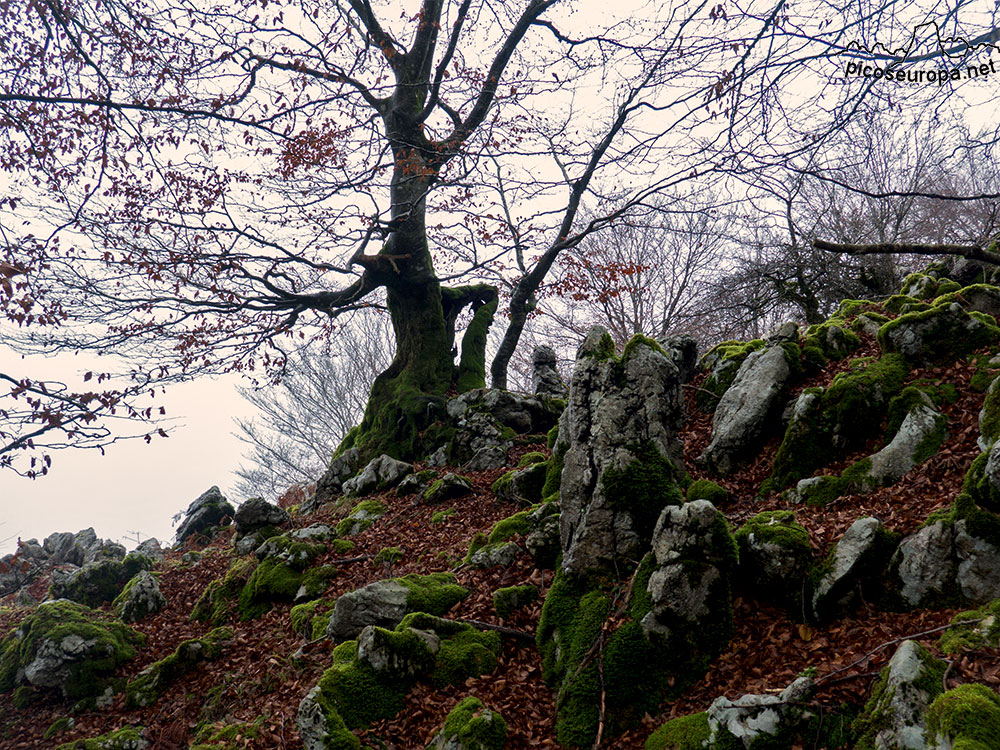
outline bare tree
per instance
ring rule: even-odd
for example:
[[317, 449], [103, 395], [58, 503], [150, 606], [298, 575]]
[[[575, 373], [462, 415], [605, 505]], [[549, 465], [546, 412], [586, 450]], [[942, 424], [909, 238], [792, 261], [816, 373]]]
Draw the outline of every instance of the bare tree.
[[292, 484], [314, 480], [322, 474], [334, 450], [350, 429], [361, 421], [372, 379], [387, 367], [392, 358], [392, 331], [388, 315], [372, 310], [355, 316], [338, 330], [332, 342], [314, 342], [292, 353], [285, 368], [285, 375], [277, 385], [240, 389], [241, 395], [259, 412], [252, 419], [236, 419], [239, 438], [249, 447], [237, 472], [236, 490], [246, 496], [278, 497]]

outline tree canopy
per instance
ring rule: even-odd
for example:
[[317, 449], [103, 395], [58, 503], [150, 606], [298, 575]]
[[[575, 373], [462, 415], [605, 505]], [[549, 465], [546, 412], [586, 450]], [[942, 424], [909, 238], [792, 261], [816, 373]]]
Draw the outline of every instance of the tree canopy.
[[622, 5], [540, 0], [517, 3], [469, 0], [193, 3], [179, 0], [68, 3], [61, 0], [13, 0], [0, 9], [0, 167], [11, 187], [2, 203], [2, 261], [14, 270], [1, 292], [12, 341], [26, 350], [108, 350], [125, 359], [132, 384], [169, 382], [208, 372], [261, 368], [279, 374], [295, 339], [329, 336], [348, 313], [372, 304], [374, 291], [384, 290], [396, 342], [394, 361], [375, 381], [356, 442], [368, 451], [410, 456], [421, 450], [420, 432], [438, 416], [446, 393], [486, 384], [485, 337], [499, 308], [507, 325], [490, 373], [499, 387], [540, 287], [560, 254], [631, 213], [682, 212], [711, 181], [811, 163], [865, 103], [927, 103], [930, 91], [909, 94], [842, 77], [844, 61], [868, 54], [852, 42], [940, 17], [944, 3], [904, 9], [891, 4], [765, 3], [743, 8], [725, 3], [687, 2]]

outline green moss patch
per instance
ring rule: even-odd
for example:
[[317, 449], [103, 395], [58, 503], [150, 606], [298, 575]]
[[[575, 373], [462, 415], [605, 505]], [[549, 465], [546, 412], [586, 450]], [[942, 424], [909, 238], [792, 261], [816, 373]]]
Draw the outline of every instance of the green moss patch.
[[986, 648], [997, 648], [1000, 644], [1000, 598], [977, 609], [961, 612], [952, 619], [948, 630], [943, 633], [939, 641], [939, 647], [944, 654], [954, 655]]
[[939, 696], [932, 703], [926, 715], [926, 737], [930, 743], [953, 747], [957, 750], [991, 750], [1000, 736], [1000, 696], [984, 685], [964, 684]]
[[224, 577], [210, 582], [195, 604], [190, 615], [192, 620], [218, 625], [228, 620], [233, 614], [235, 603], [257, 565], [257, 561], [251, 558], [234, 560]]
[[364, 500], [355, 505], [347, 516], [339, 521], [336, 528], [337, 534], [341, 537], [352, 536], [360, 533], [372, 525], [372, 523], [386, 513], [387, 509], [384, 503], [377, 500]]
[[728, 499], [728, 491], [720, 485], [713, 481], [705, 479], [701, 479], [691, 482], [686, 491], [686, 498], [689, 502], [701, 499], [707, 500], [717, 507]]
[[213, 630], [205, 636], [184, 641], [167, 657], [148, 666], [126, 685], [126, 706], [131, 708], [148, 706], [156, 702], [168, 687], [181, 677], [194, 669], [201, 662], [218, 658], [224, 648], [233, 638], [233, 630], [222, 627]]
[[538, 589], [532, 585], [523, 585], [501, 588], [496, 590], [493, 595], [494, 607], [500, 617], [506, 620], [515, 611], [538, 600]]
[[503, 750], [506, 740], [507, 726], [500, 714], [488, 708], [477, 697], [469, 696], [456, 705], [449, 713], [437, 740], [431, 744], [430, 748], [445, 747], [460, 747], [464, 750]]
[[56, 746], [55, 750], [137, 750], [151, 746], [144, 738], [144, 731], [142, 727], [125, 727], [93, 738], [78, 740]]
[[[0, 692], [8, 692], [18, 686], [18, 674], [33, 662], [40, 649], [49, 644], [57, 647], [68, 639], [76, 644], [91, 643], [90, 647], [70, 649], [77, 658], [67, 657], [58, 674], [55, 685], [39, 685], [45, 687], [59, 687], [66, 698], [79, 699], [100, 695], [116, 667], [136, 656], [134, 647], [144, 642], [144, 636], [121, 623], [107, 621], [103, 614], [73, 602], [62, 600], [41, 604], [0, 642]], [[27, 682], [22, 673], [22, 684]]]
[[610, 507], [615, 510], [626, 512], [634, 519], [636, 531], [642, 539], [647, 540], [651, 538], [656, 523], [664, 507], [668, 505], [680, 505], [684, 499], [678, 484], [677, 470], [672, 462], [660, 454], [656, 447], [650, 442], [640, 446], [630, 446], [630, 451], [637, 458], [621, 469], [607, 469], [602, 476], [602, 489]]
[[673, 719], [665, 723], [650, 735], [644, 746], [644, 750], [702, 750], [706, 745], [711, 733], [707, 713], [703, 712]]
[[140, 571], [152, 569], [152, 561], [146, 556], [132, 553], [122, 560], [104, 559], [89, 563], [70, 577], [58, 581], [54, 581], [49, 591], [49, 599], [67, 599], [78, 602], [89, 607], [97, 607], [104, 603], [113, 601], [121, 592], [124, 586]]

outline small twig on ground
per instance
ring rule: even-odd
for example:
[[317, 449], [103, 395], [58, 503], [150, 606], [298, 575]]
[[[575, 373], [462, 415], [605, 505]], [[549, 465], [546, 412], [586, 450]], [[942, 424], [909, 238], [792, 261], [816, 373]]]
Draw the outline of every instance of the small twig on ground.
[[462, 618], [458, 619], [446, 618], [442, 618], [453, 622], [457, 622], [471, 625], [478, 628], [495, 631], [518, 638], [528, 640], [534, 643], [536, 636], [532, 633], [473, 619], [466, 619]]
[[953, 627], [976, 624], [982, 622], [983, 618], [952, 623], [915, 633], [902, 636], [883, 643], [849, 664], [816, 679], [815, 685], [824, 684], [834, 676], [855, 667], [888, 647], [906, 640], [910, 640], [940, 632]]
[[603, 628], [598, 637], [598, 646], [597, 661], [600, 689], [599, 712], [599, 720], [593, 750], [599, 750], [601, 744], [605, 722], [605, 688], [603, 666], [603, 658], [604, 632]]

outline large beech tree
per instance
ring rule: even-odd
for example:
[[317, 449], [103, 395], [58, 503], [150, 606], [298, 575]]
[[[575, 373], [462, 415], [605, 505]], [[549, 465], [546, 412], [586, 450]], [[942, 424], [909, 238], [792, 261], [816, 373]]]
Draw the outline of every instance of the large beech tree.
[[[744, 9], [725, 3], [681, 2], [621, 8], [563, 0], [423, 0], [419, 2], [234, 0], [215, 4], [185, 0], [12, 0], [0, 6], [0, 164], [9, 188], [2, 198], [2, 260], [17, 271], [0, 295], [13, 341], [26, 350], [95, 349], [116, 354], [142, 383], [185, 379], [204, 372], [259, 367], [278, 373], [296, 337], [334, 336], [340, 316], [370, 304], [373, 292], [383, 288], [397, 344], [391, 365], [376, 378], [360, 430], [351, 438], [367, 451], [411, 455], [421, 449], [420, 432], [440, 417], [446, 393], [485, 384], [485, 336], [502, 301], [510, 321], [491, 369], [493, 384], [504, 386], [508, 364], [539, 290], [560, 253], [632, 211], [663, 210], [662, 192], [681, 213], [689, 186], [731, 173], [771, 169], [815, 151], [850, 118], [859, 99], [886, 96], [865, 83], [815, 85], [817, 69], [832, 82], [851, 38], [868, 37], [894, 18], [895, 5], [836, 8], [821, 2], [792, 11], [781, 1]], [[815, 76], [805, 93], [798, 74]]]

